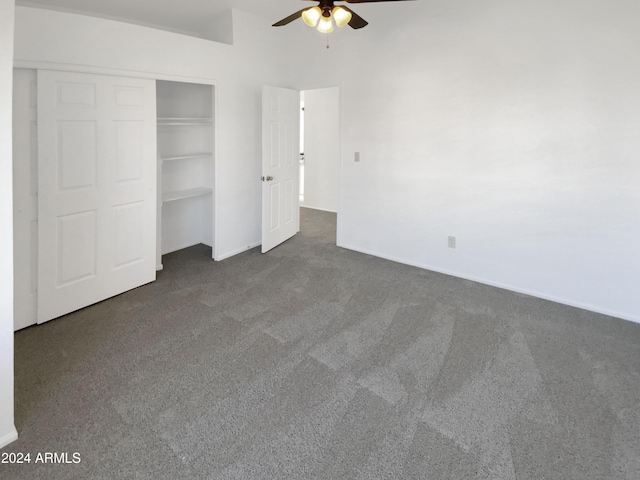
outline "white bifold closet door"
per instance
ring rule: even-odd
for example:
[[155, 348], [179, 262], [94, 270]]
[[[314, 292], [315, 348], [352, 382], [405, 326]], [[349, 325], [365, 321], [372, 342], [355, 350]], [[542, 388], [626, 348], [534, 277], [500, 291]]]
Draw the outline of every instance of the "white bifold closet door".
[[101, 75], [39, 70], [37, 79], [38, 99], [38, 323], [44, 322], [155, 280], [156, 218], [156, 102], [154, 81]]

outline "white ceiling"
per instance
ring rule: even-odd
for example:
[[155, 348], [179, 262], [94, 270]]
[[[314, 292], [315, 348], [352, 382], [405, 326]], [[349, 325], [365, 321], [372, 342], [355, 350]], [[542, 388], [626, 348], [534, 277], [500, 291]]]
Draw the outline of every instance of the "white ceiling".
[[233, 8], [264, 17], [267, 22], [274, 23], [311, 3], [299, 0], [31, 0], [23, 1], [19, 0], [15, 3], [19, 5], [72, 12], [125, 21], [138, 24], [156, 27], [198, 36], [202, 32], [206, 30], [207, 23], [219, 14]]

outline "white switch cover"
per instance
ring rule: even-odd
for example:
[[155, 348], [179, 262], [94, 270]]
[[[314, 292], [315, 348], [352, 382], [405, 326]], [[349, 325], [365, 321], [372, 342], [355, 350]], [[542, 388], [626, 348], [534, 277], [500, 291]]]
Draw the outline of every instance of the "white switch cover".
[[355, 152], [354, 157], [354, 161], [356, 162], [360, 162], [360, 152]]

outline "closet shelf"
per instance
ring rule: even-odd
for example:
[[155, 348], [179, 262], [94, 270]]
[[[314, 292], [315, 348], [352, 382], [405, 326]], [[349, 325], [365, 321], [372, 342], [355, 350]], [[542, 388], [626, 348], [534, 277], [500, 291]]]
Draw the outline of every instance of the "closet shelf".
[[177, 126], [212, 125], [212, 118], [184, 117], [166, 117], [164, 118], [158, 118], [157, 121], [158, 126]]
[[161, 161], [167, 161], [184, 160], [208, 157], [212, 156], [212, 152], [202, 152], [198, 153], [194, 153], [190, 154], [178, 155], [165, 156], [161, 157]]
[[208, 195], [212, 193], [212, 189], [207, 187], [197, 187], [178, 191], [164, 192], [162, 195], [162, 202], [164, 203], [195, 197]]

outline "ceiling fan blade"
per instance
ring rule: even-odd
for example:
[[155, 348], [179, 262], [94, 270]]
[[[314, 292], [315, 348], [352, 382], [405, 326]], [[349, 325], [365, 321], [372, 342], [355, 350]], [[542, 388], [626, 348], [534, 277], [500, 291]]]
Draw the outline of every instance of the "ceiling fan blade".
[[282, 26], [286, 25], [297, 19], [301, 17], [302, 12], [303, 12], [308, 9], [306, 8], [305, 8], [287, 17], [272, 25], [273, 26], [275, 27]]
[[352, 10], [346, 6], [342, 5], [341, 8], [351, 13], [352, 17], [348, 24], [350, 26], [354, 29], [359, 29], [364, 27], [368, 25], [368, 22], [361, 17]]

